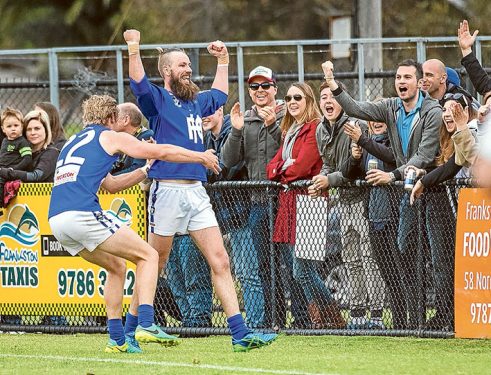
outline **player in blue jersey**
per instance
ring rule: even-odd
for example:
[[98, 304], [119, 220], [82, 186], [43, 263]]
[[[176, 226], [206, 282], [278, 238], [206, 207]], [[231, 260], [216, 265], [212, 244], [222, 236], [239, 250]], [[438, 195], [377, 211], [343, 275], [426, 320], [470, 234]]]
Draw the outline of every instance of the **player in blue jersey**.
[[[207, 181], [206, 170], [197, 163], [179, 164], [163, 161], [156, 161], [150, 169], [148, 176], [154, 180], [150, 191], [149, 206], [149, 244], [159, 252], [159, 266], [163, 267], [169, 256], [175, 234], [189, 234], [203, 254], [210, 266], [215, 290], [223, 306], [232, 335], [232, 343], [234, 351], [244, 351], [270, 344], [278, 335], [272, 334], [253, 333], [247, 328], [241, 315], [230, 269], [230, 263], [210, 201], [202, 183]], [[192, 70], [189, 58], [182, 49], [159, 50], [158, 70], [164, 81], [164, 88], [151, 83], [146, 77], [139, 50], [140, 34], [138, 30], [126, 30], [123, 35], [128, 45], [130, 85], [142, 112], [147, 117], [157, 143], [166, 143], [178, 145], [191, 150], [204, 151], [202, 124], [202, 118], [212, 114], [226, 103], [228, 92], [228, 66], [229, 60], [227, 48], [222, 42], [216, 41], [208, 44], [208, 52], [218, 60], [216, 74], [211, 90], [200, 92], [198, 87], [191, 80]], [[137, 312], [130, 309], [130, 316]]]
[[[167, 345], [177, 344], [176, 338], [165, 333], [154, 322], [153, 304], [158, 274], [158, 253], [132, 230], [107, 216], [100, 206], [97, 193], [100, 186], [113, 193], [131, 186], [146, 178], [146, 166], [129, 173], [116, 176], [108, 174], [121, 152], [135, 158], [167, 160], [175, 162], [196, 162], [219, 173], [218, 158], [211, 152], [196, 152], [172, 145], [158, 145], [139, 141], [130, 134], [113, 132], [118, 120], [117, 102], [111, 97], [93, 95], [83, 103], [83, 119], [85, 127], [81, 132], [71, 137], [64, 146], [58, 158], [48, 216], [52, 232], [66, 250], [106, 269], [108, 274], [104, 289], [110, 339], [105, 349], [106, 352], [142, 352], [137, 342], [156, 342]], [[138, 325], [135, 336], [125, 338], [121, 317], [123, 292], [126, 272], [125, 259], [136, 264], [136, 292], [131, 303], [138, 311]]]

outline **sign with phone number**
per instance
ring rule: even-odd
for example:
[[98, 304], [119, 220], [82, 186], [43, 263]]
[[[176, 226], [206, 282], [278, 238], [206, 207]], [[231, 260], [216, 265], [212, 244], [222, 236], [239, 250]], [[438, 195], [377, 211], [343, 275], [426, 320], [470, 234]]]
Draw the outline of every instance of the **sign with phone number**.
[[[103, 297], [104, 293], [104, 287], [107, 277], [107, 271], [100, 268], [96, 275], [93, 269], [89, 268], [90, 269], [60, 269], [58, 272], [58, 293], [60, 297], [76, 297], [80, 298], [86, 296], [90, 298], [96, 296]], [[123, 295], [126, 297], [130, 297], [133, 293], [135, 281], [135, 272], [131, 269], [127, 270], [124, 290]]]
[[[107, 279], [107, 271], [86, 261], [78, 256], [73, 257], [63, 249], [52, 233], [47, 219], [47, 215], [52, 184], [23, 184], [16, 197], [9, 205], [0, 219], [0, 314], [36, 314], [37, 309], [46, 313], [63, 310], [65, 314], [83, 315], [94, 311], [94, 305], [99, 307], [95, 311], [105, 313], [100, 307], [104, 305], [104, 286]], [[102, 191], [98, 194], [102, 208], [110, 215], [123, 224], [128, 225], [144, 238], [146, 231], [146, 205], [144, 192], [137, 186], [116, 194], [111, 194]], [[135, 266], [128, 262], [124, 290], [124, 306], [128, 305], [135, 286]]]
[[456, 337], [465, 338], [491, 338], [491, 189], [462, 189], [459, 194], [459, 204], [456, 235], [455, 270], [455, 331]]

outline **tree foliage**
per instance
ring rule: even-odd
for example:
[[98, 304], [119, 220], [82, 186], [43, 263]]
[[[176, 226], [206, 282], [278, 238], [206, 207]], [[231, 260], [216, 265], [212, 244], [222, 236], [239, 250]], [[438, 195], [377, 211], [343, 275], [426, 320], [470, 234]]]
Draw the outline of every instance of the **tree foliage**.
[[[3, 20], [0, 24], [0, 48], [18, 48], [123, 43], [122, 32], [125, 28], [136, 28], [141, 31], [143, 43], [167, 43], [202, 42], [218, 39], [229, 41], [261, 40], [314, 39], [329, 38], [329, 17], [343, 15], [355, 15], [356, 3], [363, 0], [350, 0], [342, 2], [331, 0], [309, 0], [295, 1], [273, 0], [257, 0], [253, 2], [242, 0], [76, 0], [69, 1], [59, 0], [0, 0], [0, 12]], [[491, 15], [488, 0], [422, 0], [410, 2], [402, 2], [398, 0], [382, 0], [383, 14], [383, 36], [389, 37], [406, 36], [455, 36], [459, 21], [468, 17], [472, 28], [479, 28], [482, 35], [490, 35], [491, 27], [488, 21]]]

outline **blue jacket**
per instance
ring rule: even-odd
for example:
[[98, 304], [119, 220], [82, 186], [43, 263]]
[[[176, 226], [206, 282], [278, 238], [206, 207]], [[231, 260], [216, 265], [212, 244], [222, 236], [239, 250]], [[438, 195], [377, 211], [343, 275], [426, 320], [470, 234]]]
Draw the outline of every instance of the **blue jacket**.
[[[387, 172], [393, 171], [396, 166], [396, 161], [391, 147], [390, 140], [386, 133], [381, 135], [372, 135], [370, 138], [363, 134], [358, 141], [358, 145], [362, 146], [363, 152], [361, 159], [354, 159], [351, 155], [348, 163], [342, 169], [343, 176], [350, 179], [365, 179], [367, 169], [368, 160], [373, 159], [377, 160], [379, 165], [378, 169]], [[380, 230], [384, 229], [387, 222], [397, 220], [398, 215], [396, 202], [400, 202], [393, 195], [394, 187], [370, 187], [368, 197], [368, 214], [369, 220], [375, 230]]]

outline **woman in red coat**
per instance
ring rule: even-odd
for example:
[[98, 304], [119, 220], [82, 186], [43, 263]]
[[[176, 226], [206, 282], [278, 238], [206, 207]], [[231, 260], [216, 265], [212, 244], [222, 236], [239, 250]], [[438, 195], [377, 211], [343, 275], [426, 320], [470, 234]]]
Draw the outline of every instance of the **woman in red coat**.
[[[302, 217], [303, 213], [309, 212], [310, 206], [319, 208], [317, 202], [311, 201], [306, 190], [295, 189], [280, 192], [279, 199], [279, 205], [273, 235], [273, 241], [281, 244], [280, 250], [290, 272], [293, 271], [293, 279], [300, 285], [308, 304], [308, 310], [313, 328], [339, 328], [345, 324], [340, 315], [331, 320], [330, 314], [326, 312], [333, 303], [333, 299], [330, 292], [325, 286], [317, 270], [318, 262], [311, 259], [318, 259], [315, 254], [300, 254], [295, 251], [295, 244], [299, 245], [298, 239], [302, 238], [302, 248], [313, 251], [316, 240], [310, 241], [307, 237], [315, 237], [314, 220], [316, 216], [327, 215], [327, 211], [307, 214], [309, 217]], [[294, 83], [290, 87], [285, 98], [287, 112], [282, 121], [280, 126], [283, 132], [283, 143], [275, 156], [267, 165], [267, 173], [268, 179], [286, 184], [300, 180], [309, 180], [320, 172], [322, 165], [316, 142], [316, 129], [321, 117], [315, 96], [310, 86], [304, 83]], [[303, 227], [307, 224], [311, 223], [310, 233], [304, 233], [300, 238], [299, 224]], [[302, 215], [298, 216], [297, 207], [302, 210]], [[292, 294], [292, 306], [295, 298], [300, 298]], [[308, 247], [312, 241], [312, 248]]]
[[[321, 117], [315, 97], [309, 85], [302, 83], [294, 83], [289, 89], [285, 99], [287, 107], [287, 111], [280, 125], [283, 133], [283, 144], [274, 157], [267, 165], [267, 175], [268, 179], [286, 184], [300, 180], [309, 180], [314, 176], [319, 173], [322, 166], [322, 160], [319, 154], [315, 137], [317, 125]], [[296, 195], [300, 193], [299, 189], [285, 192], [281, 192], [279, 198], [279, 207], [273, 235], [273, 242], [295, 244], [296, 230]]]

